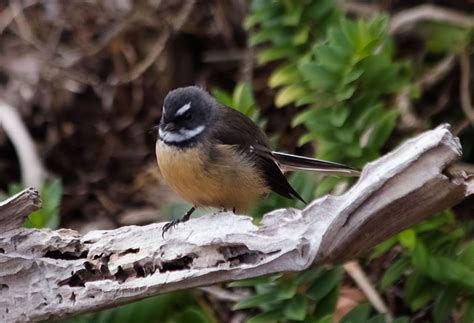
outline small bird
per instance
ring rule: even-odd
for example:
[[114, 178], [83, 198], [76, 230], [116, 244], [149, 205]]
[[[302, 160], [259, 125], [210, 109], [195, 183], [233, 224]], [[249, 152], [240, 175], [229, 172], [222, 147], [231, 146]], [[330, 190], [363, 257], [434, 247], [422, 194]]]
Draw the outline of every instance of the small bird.
[[166, 183], [178, 194], [194, 206], [181, 218], [167, 223], [162, 230], [163, 234], [174, 225], [188, 220], [197, 207], [209, 207], [238, 212], [245, 212], [261, 198], [271, 191], [275, 192], [287, 198], [300, 200], [305, 203], [303, 199], [291, 186], [284, 175], [285, 171], [309, 171], [342, 176], [359, 176], [360, 171], [344, 165], [326, 161], [274, 151], [270, 149], [266, 135], [256, 124], [243, 114], [233, 109], [219, 104], [214, 98], [201, 88], [192, 86], [174, 89], [165, 97], [161, 119], [158, 128], [158, 139], [156, 145], [156, 155], [159, 168]]

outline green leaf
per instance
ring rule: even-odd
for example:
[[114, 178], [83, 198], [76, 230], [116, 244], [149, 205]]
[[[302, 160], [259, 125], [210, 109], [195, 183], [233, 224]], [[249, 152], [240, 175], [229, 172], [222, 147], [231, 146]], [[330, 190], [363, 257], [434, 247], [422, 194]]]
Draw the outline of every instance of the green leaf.
[[335, 268], [327, 271], [320, 275], [309, 288], [306, 293], [306, 296], [315, 301], [319, 301], [328, 295], [338, 284], [341, 278], [342, 274], [342, 270], [339, 266]]
[[280, 59], [285, 58], [293, 54], [294, 48], [290, 47], [286, 47], [282, 48], [273, 48], [267, 49], [258, 54], [258, 60], [259, 64], [264, 64], [269, 62], [272, 61]]
[[371, 311], [371, 307], [370, 304], [364, 303], [366, 304], [362, 304], [355, 307], [350, 311], [341, 319], [340, 323], [352, 323], [367, 322], [369, 315]]
[[262, 313], [255, 316], [254, 316], [247, 321], [245, 322], [250, 323], [261, 323], [276, 322], [280, 319], [281, 319], [283, 315], [283, 311], [280, 309]]
[[356, 87], [354, 86], [347, 86], [345, 89], [341, 90], [336, 93], [336, 100], [342, 102], [340, 101], [345, 101], [351, 98], [354, 94], [356, 90]]
[[257, 32], [252, 34], [249, 39], [249, 44], [250, 46], [254, 46], [267, 41], [274, 39], [275, 35], [276, 34], [280, 34], [285, 31], [280, 27], [276, 27], [263, 29]]
[[473, 270], [474, 270], [474, 240], [471, 240], [463, 245], [459, 254], [459, 261], [465, 265]]
[[474, 270], [468, 267], [457, 261], [444, 256], [432, 256], [433, 264], [429, 266], [428, 274], [432, 277], [436, 279], [444, 280], [446, 282], [454, 282], [467, 287], [474, 290]]
[[48, 181], [43, 184], [42, 185], [39, 190], [42, 201], [42, 208], [39, 210], [31, 213], [28, 218], [24, 225], [25, 227], [34, 228], [42, 228], [47, 227], [53, 229], [58, 228], [59, 224], [59, 214], [60, 204], [62, 196], [62, 187], [61, 180], [57, 178]]
[[248, 29], [256, 25], [269, 19], [276, 13], [273, 7], [271, 6], [265, 8], [261, 8], [258, 10], [252, 10], [251, 14], [247, 16], [245, 20], [244, 21], [244, 28]]
[[331, 193], [331, 192], [340, 180], [336, 177], [324, 177], [318, 184], [315, 193], [316, 196], [323, 196], [323, 195]]
[[337, 74], [331, 71], [327, 68], [319, 64], [313, 63], [303, 63], [299, 69], [303, 77], [311, 86], [316, 88], [320, 87], [325, 88], [329, 88], [337, 84]]
[[396, 110], [392, 110], [381, 116], [380, 120], [376, 123], [370, 136], [368, 140], [368, 146], [373, 147], [377, 149], [380, 149], [386, 141], [390, 135], [395, 126], [398, 117], [398, 113]]
[[212, 90], [212, 96], [220, 103], [225, 106], [226, 106], [234, 108], [234, 103], [232, 98], [228, 93], [223, 90], [219, 89], [216, 89]]
[[306, 25], [299, 28], [299, 29], [294, 35], [292, 39], [292, 44], [296, 46], [296, 45], [300, 45], [305, 43], [308, 39], [310, 33], [310, 29], [308, 25]]
[[299, 294], [298, 294], [288, 302], [285, 308], [285, 317], [291, 320], [301, 321], [305, 319], [307, 312], [308, 307], [308, 303], [307, 298]]
[[412, 262], [415, 268], [421, 272], [425, 272], [426, 274], [429, 264], [429, 256], [423, 243], [419, 241], [415, 246], [411, 255], [412, 257]]
[[232, 308], [234, 311], [244, 309], [258, 307], [261, 305], [265, 304], [274, 303], [280, 301], [273, 292], [269, 292], [271, 293], [253, 295], [237, 302], [235, 304]]
[[239, 83], [235, 88], [233, 94], [233, 101], [237, 110], [238, 110], [247, 116], [250, 117], [253, 111], [253, 107], [255, 102], [252, 91], [248, 85], [244, 83]]
[[324, 271], [325, 270], [321, 267], [315, 267], [308, 270], [299, 273], [296, 278], [295, 280], [297, 285], [305, 284], [313, 281], [321, 275]]
[[408, 229], [403, 231], [398, 234], [398, 239], [401, 245], [411, 250], [415, 247], [416, 241], [416, 231], [413, 229]]
[[11, 196], [16, 194], [22, 191], [23, 188], [21, 184], [19, 183], [10, 183], [8, 186], [8, 195]]
[[274, 72], [272, 74], [270, 77], [269, 82], [269, 86], [272, 88], [279, 86], [288, 84], [294, 82], [298, 79], [299, 76], [298, 71], [296, 65], [292, 64], [289, 64], [279, 68]]
[[459, 288], [451, 287], [446, 288], [439, 294], [434, 303], [433, 315], [435, 323], [447, 322], [450, 314], [454, 309], [456, 302], [456, 300], [459, 294]]
[[437, 286], [434, 285], [432, 281], [426, 279], [422, 274], [418, 272], [413, 272], [407, 279], [405, 283], [404, 290], [404, 298], [405, 302], [409, 305], [411, 309], [415, 311], [427, 304], [431, 300], [437, 295]]
[[295, 102], [299, 97], [305, 93], [304, 89], [299, 86], [294, 85], [290, 85], [283, 88], [279, 91], [278, 92], [275, 99], [275, 103], [277, 107], [282, 107], [291, 103]]
[[341, 105], [343, 106], [334, 107], [331, 112], [331, 117], [330, 115], [332, 125], [336, 127], [341, 127], [346, 121], [350, 114], [350, 110], [348, 106]]
[[385, 314], [379, 314], [372, 317], [367, 321], [365, 322], [370, 323], [385, 323], [390, 321], [388, 320]]
[[337, 284], [329, 293], [316, 304], [315, 313], [314, 311], [314, 316], [319, 319], [323, 318], [326, 316], [334, 313], [339, 296], [339, 287]]
[[297, 290], [298, 285], [294, 279], [289, 279], [279, 286], [278, 292], [274, 295], [277, 299], [284, 300], [292, 298], [295, 294]]
[[314, 48], [318, 63], [330, 70], [330, 71], [335, 72], [340, 71], [344, 66], [348, 57], [347, 53], [342, 53], [335, 48], [331, 46], [318, 43]]
[[346, 72], [343, 77], [342, 82], [343, 85], [347, 85], [356, 81], [364, 74], [364, 69], [358, 68], [360, 69], [355, 68]]
[[[205, 323], [210, 323], [214, 321], [206, 317], [206, 316], [201, 310], [194, 308], [189, 308], [182, 312], [176, 319], [176, 321], [181, 322]], [[137, 318], [131, 318], [131, 320], [126, 320], [129, 322]]]
[[402, 257], [390, 265], [390, 267], [385, 271], [384, 275], [383, 275], [380, 283], [382, 291], [384, 291], [392, 284], [398, 280], [409, 267], [409, 262], [407, 258], [402, 256]]
[[397, 243], [398, 239], [396, 237], [392, 237], [384, 241], [375, 247], [373, 252], [370, 258], [373, 259], [377, 258], [384, 254], [388, 251]]
[[420, 30], [424, 35], [425, 45], [428, 50], [435, 53], [444, 52], [455, 52], [460, 50], [466, 46], [472, 38], [472, 31], [467, 28], [464, 29], [454, 26], [448, 24], [431, 21], [421, 23]]

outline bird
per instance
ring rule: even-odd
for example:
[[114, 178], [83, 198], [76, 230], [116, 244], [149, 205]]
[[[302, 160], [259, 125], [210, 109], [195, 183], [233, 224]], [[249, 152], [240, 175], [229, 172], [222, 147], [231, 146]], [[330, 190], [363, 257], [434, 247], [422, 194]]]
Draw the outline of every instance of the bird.
[[208, 92], [197, 86], [189, 86], [171, 90], [165, 97], [160, 121], [158, 127], [158, 138], [156, 144], [156, 155], [158, 167], [165, 182], [181, 197], [193, 205], [181, 218], [167, 223], [162, 228], [163, 238], [166, 231], [180, 223], [187, 221], [196, 208], [214, 208], [241, 213], [246, 211], [272, 191], [286, 198], [299, 200], [306, 204], [306, 202], [290, 184], [284, 174], [289, 171], [308, 171], [340, 176], [359, 176], [360, 172], [356, 169], [342, 164], [275, 151], [270, 148], [267, 137], [260, 127], [245, 115], [236, 110], [218, 103]]

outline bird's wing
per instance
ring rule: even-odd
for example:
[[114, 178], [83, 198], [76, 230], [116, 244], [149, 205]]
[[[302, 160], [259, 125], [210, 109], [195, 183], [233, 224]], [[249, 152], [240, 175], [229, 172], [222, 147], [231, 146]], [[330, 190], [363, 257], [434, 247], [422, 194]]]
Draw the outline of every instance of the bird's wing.
[[211, 135], [215, 140], [221, 144], [232, 146], [252, 161], [257, 169], [261, 174], [266, 183], [271, 190], [287, 198], [296, 198], [306, 203], [300, 195], [292, 188], [279, 165], [278, 161], [272, 153], [268, 146], [268, 139], [261, 129], [247, 117], [239, 112], [230, 108], [222, 107], [218, 117], [219, 119], [215, 121], [214, 130]]
[[284, 172], [297, 170], [300, 171], [307, 171], [323, 173], [330, 175], [343, 176], [360, 176], [360, 171], [345, 165], [327, 161], [307, 157], [299, 156], [275, 151], [271, 153], [276, 159]]

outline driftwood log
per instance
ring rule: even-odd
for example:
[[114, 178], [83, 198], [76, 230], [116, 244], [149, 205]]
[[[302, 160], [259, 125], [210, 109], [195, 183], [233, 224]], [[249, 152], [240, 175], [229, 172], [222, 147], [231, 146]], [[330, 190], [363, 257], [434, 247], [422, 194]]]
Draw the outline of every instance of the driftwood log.
[[282, 209], [265, 215], [260, 225], [254, 225], [249, 217], [223, 213], [193, 219], [168, 232], [163, 240], [161, 233], [162, 223], [140, 226], [129, 226], [111, 230], [90, 232], [82, 236], [73, 230], [63, 229], [54, 231], [46, 229], [36, 230], [17, 227], [37, 204], [34, 192], [29, 191], [0, 205], [0, 322], [50, 319], [86, 312], [122, 304], [160, 293], [286, 271], [301, 271], [314, 264], [344, 261], [365, 253], [378, 243], [394, 234], [436, 212], [455, 205], [474, 192], [473, 179], [463, 173], [451, 174], [448, 167], [461, 157], [460, 143], [449, 131], [448, 126], [441, 126], [408, 141], [392, 152], [366, 166], [358, 182], [343, 195], [322, 197], [312, 202], [304, 210]]

